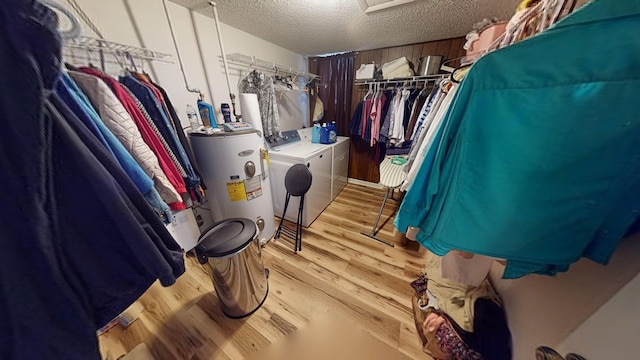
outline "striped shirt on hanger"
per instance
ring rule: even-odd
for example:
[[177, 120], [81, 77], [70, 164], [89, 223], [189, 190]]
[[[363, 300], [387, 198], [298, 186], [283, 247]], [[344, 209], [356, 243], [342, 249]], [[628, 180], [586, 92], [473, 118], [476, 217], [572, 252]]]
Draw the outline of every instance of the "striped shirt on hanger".
[[131, 91], [130, 89], [125, 86], [123, 87], [128, 93], [135, 102], [137, 106], [143, 115], [148, 124], [150, 125], [154, 132], [158, 137], [165, 148], [169, 156], [183, 178], [187, 177], [186, 171], [178, 160], [176, 156], [155, 124], [146, 109], [135, 95]]

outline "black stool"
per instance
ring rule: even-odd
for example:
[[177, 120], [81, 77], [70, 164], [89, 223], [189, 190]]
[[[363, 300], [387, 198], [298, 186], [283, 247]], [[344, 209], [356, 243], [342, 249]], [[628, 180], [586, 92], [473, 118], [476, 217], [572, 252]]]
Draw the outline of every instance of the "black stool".
[[[284, 208], [280, 223], [274, 237], [279, 239], [282, 231], [290, 237], [294, 238], [295, 243], [294, 248], [295, 253], [302, 250], [302, 220], [305, 194], [310, 188], [312, 181], [312, 175], [309, 169], [303, 164], [294, 164], [287, 172], [285, 178], [285, 187], [287, 191]], [[284, 220], [289, 202], [291, 196], [300, 196], [300, 201], [296, 225], [295, 234], [293, 230], [283, 225]]]

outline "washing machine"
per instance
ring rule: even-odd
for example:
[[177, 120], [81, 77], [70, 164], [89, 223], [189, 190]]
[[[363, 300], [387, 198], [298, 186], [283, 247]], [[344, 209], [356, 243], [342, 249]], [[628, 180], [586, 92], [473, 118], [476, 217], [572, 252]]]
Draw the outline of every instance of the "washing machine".
[[[309, 227], [313, 222], [332, 201], [332, 147], [328, 145], [316, 144], [300, 141], [300, 135], [297, 130], [282, 132], [282, 137], [275, 142], [271, 143], [269, 152], [270, 164], [269, 171], [271, 179], [273, 206], [275, 215], [281, 218], [286, 197], [285, 178], [288, 169], [295, 164], [305, 164], [309, 169], [312, 175], [312, 184], [305, 197], [304, 207], [302, 219], [302, 226]], [[300, 197], [291, 197], [287, 211], [284, 218], [295, 223], [297, 219]]]
[[[350, 152], [350, 138], [345, 136], [338, 136], [335, 143], [324, 145], [332, 147], [332, 166], [331, 175], [332, 173], [331, 200], [333, 201], [337, 196], [346, 186], [348, 182], [348, 176]], [[297, 130], [302, 143], [303, 142], [311, 143], [313, 128], [305, 128]]]

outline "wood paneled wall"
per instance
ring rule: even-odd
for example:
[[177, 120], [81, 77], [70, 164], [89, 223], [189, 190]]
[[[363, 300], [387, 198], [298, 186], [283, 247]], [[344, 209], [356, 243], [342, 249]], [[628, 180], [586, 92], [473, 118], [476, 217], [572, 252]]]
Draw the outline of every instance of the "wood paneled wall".
[[[456, 38], [409, 45], [362, 51], [356, 54], [355, 67], [357, 70], [361, 64], [367, 64], [373, 62], [380, 65], [398, 58], [404, 56], [411, 61], [417, 70], [418, 64], [418, 59], [424, 56], [431, 55], [440, 55], [444, 57], [444, 61], [461, 57], [465, 55], [463, 47], [465, 39], [462, 37]], [[370, 146], [362, 140], [352, 140], [351, 144], [349, 172], [349, 177], [376, 183], [379, 181], [379, 176], [378, 165], [376, 161], [376, 148]], [[351, 114], [355, 111], [358, 103], [364, 96], [369, 88], [362, 86], [354, 86], [352, 99]]]

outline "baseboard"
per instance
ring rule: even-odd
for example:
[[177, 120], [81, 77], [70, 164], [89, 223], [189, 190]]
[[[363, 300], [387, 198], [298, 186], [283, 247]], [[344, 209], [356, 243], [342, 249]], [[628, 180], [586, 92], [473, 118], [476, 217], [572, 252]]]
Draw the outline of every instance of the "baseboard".
[[363, 180], [352, 178], [348, 178], [348, 183], [363, 186], [375, 188], [380, 189], [384, 189], [386, 188], [378, 183], [375, 183]]

